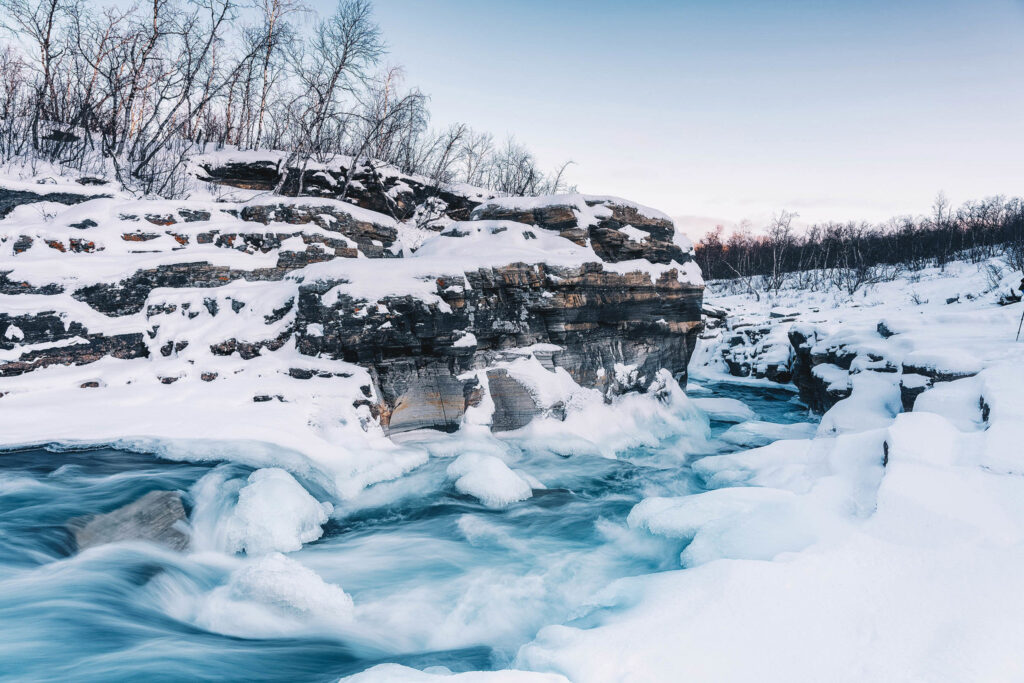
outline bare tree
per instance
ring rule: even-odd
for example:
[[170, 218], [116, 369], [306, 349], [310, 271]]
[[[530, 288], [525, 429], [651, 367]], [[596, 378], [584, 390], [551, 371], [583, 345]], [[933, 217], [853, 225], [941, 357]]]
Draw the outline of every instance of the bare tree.
[[766, 288], [770, 291], [779, 291], [785, 281], [787, 269], [786, 257], [792, 245], [793, 235], [792, 221], [798, 215], [784, 210], [774, 216], [768, 227], [767, 234], [771, 251], [771, 269], [766, 280]]
[[39, 149], [39, 124], [42, 119], [49, 115], [48, 104], [54, 100], [53, 82], [56, 65], [63, 53], [63, 47], [58, 39], [58, 23], [68, 8], [64, 0], [0, 0], [0, 25], [10, 33], [31, 43], [36, 53], [35, 67], [40, 75], [37, 91], [36, 108], [32, 122], [32, 137], [33, 147]]

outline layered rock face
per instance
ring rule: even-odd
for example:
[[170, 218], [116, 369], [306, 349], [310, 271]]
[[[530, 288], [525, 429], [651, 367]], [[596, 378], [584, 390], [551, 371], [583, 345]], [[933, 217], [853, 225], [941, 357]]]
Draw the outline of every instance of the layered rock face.
[[[494, 431], [519, 428], [538, 415], [562, 416], [567, 408], [538, 386], [563, 376], [608, 395], [646, 388], [663, 367], [683, 378], [699, 329], [703, 286], [691, 253], [674, 242], [672, 221], [654, 211], [616, 198], [575, 196], [524, 199], [489, 199], [482, 190], [429, 187], [426, 181], [366, 165], [352, 178], [341, 202], [346, 170], [339, 164], [303, 177], [303, 196], [291, 198], [256, 192], [281, 182], [280, 159], [244, 163], [206, 158], [197, 163], [201, 177], [250, 195], [227, 201], [133, 201], [117, 195], [103, 198], [65, 182], [60, 207], [39, 212], [32, 207], [48, 197], [22, 189], [11, 195], [0, 235], [0, 393], [32, 391], [34, 376], [112, 358], [132, 365], [126, 382], [170, 384], [217, 382], [246, 373], [287, 381], [296, 393], [310, 380], [333, 381], [367, 376], [350, 400], [367, 408], [390, 434], [422, 428], [456, 430], [470, 409], [486, 406]], [[252, 394], [252, 401], [289, 401], [287, 390]], [[102, 389], [110, 374], [100, 373], [74, 389]], [[435, 212], [430, 228], [418, 219], [426, 209]]]
[[[298, 348], [304, 354], [342, 359], [373, 368], [392, 432], [423, 427], [455, 429], [468, 406], [473, 405], [481, 381], [510, 405], [496, 405], [497, 427], [506, 419], [519, 426], [522, 418], [507, 413], [538, 413], [553, 406], [526, 405], [520, 396], [504, 395], [525, 390], [510, 388], [508, 372], [488, 372], [485, 378], [463, 375], [532, 354], [548, 369], [564, 368], [579, 385], [598, 388], [610, 395], [631, 389], [644, 389], [662, 367], [684, 376], [699, 323], [700, 288], [681, 284], [674, 270], [653, 281], [646, 273], [606, 273], [598, 263], [573, 268], [519, 263], [440, 278], [438, 295], [445, 305], [427, 305], [410, 296], [386, 297], [357, 317], [353, 315], [360, 303], [345, 295], [325, 304], [331, 281], [300, 286], [296, 331]], [[623, 380], [615, 366], [631, 366], [633, 380]]]

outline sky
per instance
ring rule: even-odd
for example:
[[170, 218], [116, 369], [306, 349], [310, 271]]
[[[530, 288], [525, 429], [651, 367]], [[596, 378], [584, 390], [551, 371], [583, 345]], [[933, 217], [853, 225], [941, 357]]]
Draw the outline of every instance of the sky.
[[[375, 13], [390, 47], [387, 63], [404, 67], [407, 81], [430, 95], [434, 126], [460, 121], [501, 138], [511, 134], [532, 149], [545, 169], [572, 159], [569, 178], [583, 192], [624, 196], [699, 225], [750, 219], [756, 224], [782, 208], [799, 213], [800, 221], [881, 219], [897, 214], [926, 213], [939, 190], [956, 203], [995, 194], [1024, 195], [1024, 0], [805, 0], [706, 0], [607, 2], [603, 0], [376, 0]], [[322, 12], [334, 9], [331, 0], [313, 2]]]

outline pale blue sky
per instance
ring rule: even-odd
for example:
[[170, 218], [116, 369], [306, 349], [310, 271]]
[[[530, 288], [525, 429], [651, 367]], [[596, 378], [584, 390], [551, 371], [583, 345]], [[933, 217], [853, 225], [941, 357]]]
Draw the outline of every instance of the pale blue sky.
[[[758, 218], [782, 207], [799, 212], [804, 220], [884, 217], [896, 213], [926, 211], [937, 191], [944, 190], [955, 202], [997, 193], [1024, 195], [1024, 0], [786, 1], [566, 1], [376, 0], [376, 14], [391, 48], [388, 62], [405, 66], [408, 81], [430, 94], [435, 125], [459, 120], [501, 136], [511, 132], [533, 149], [547, 168], [566, 158], [576, 162], [569, 176], [583, 191], [624, 195], [676, 215], [697, 215], [728, 219]], [[317, 6], [329, 11], [332, 1], [318, 0]]]

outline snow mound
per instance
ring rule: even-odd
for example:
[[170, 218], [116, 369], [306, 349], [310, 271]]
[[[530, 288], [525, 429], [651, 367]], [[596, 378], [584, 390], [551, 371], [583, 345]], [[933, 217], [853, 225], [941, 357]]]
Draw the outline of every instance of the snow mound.
[[317, 540], [323, 533], [322, 528], [333, 509], [331, 503], [320, 503], [311, 495], [285, 470], [278, 468], [265, 468], [253, 472], [248, 479], [248, 484], [239, 491], [238, 502], [227, 522], [229, 544], [234, 551], [244, 551], [250, 555], [299, 550], [303, 544]]
[[720, 437], [723, 441], [738, 446], [750, 448], [764, 446], [780, 440], [804, 439], [813, 437], [817, 429], [817, 425], [812, 423], [779, 424], [754, 420], [735, 425], [724, 432]]
[[816, 541], [818, 536], [812, 516], [808, 515], [798, 496], [789, 491], [767, 488], [742, 487], [719, 489], [695, 495], [670, 498], [647, 498], [632, 509], [627, 520], [630, 527], [645, 530], [653, 534], [690, 541], [680, 558], [684, 566], [691, 567], [722, 558], [769, 560], [782, 553], [802, 550]]
[[719, 421], [740, 423], [754, 420], [758, 417], [746, 404], [735, 398], [691, 398], [692, 403], [707, 414], [710, 419]]
[[473, 453], [465, 453], [457, 458], [447, 469], [448, 476], [455, 479], [455, 488], [461, 493], [475, 497], [488, 507], [500, 508], [530, 498], [532, 494], [532, 487], [527, 480], [512, 470], [496, 456]]
[[924, 350], [914, 351], [906, 355], [903, 361], [904, 368], [912, 368], [917, 371], [925, 370], [930, 371], [922, 374], [956, 377], [963, 377], [975, 375], [982, 370], [982, 364], [975, 355], [961, 349], [946, 348], [935, 350]]
[[316, 573], [298, 562], [279, 553], [272, 553], [254, 560], [232, 573], [227, 584], [214, 589], [200, 606], [195, 617], [197, 625], [215, 632], [243, 637], [272, 637], [314, 632], [330, 632], [350, 626], [354, 616], [354, 604], [351, 597], [338, 586], [326, 582]]
[[[869, 430], [887, 426], [896, 415], [903, 410], [897, 376], [892, 373], [882, 373], [869, 371], [848, 376], [852, 391], [849, 397], [838, 402], [823, 415], [818, 431], [820, 436]], [[816, 366], [816, 371], [823, 366]]]

